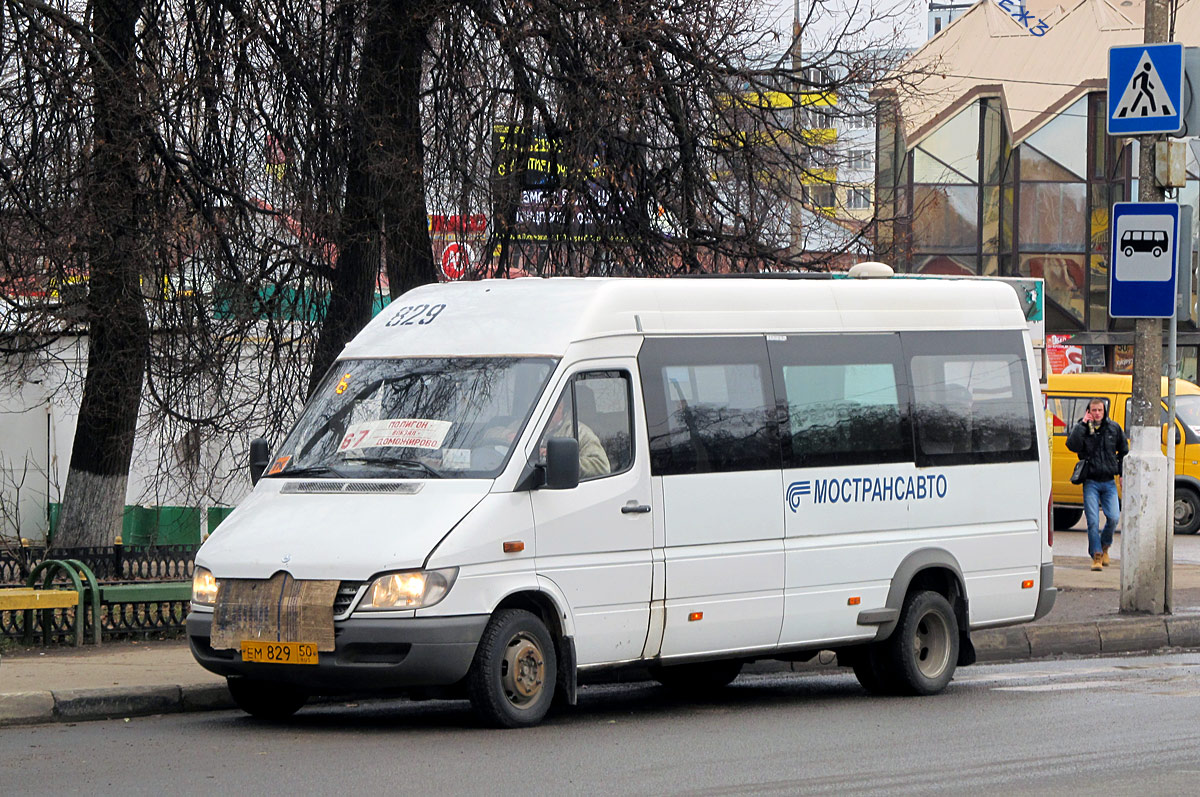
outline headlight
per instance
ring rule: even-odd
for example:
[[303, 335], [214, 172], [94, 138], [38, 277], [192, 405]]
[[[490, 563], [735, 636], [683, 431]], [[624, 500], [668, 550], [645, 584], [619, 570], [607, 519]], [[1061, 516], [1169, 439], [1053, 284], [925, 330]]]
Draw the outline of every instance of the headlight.
[[216, 598], [219, 583], [208, 569], [201, 567], [196, 567], [193, 578], [192, 593], [192, 602], [201, 605], [214, 605]]
[[457, 574], [457, 567], [439, 570], [390, 573], [377, 577], [371, 584], [358, 610], [392, 610], [424, 608], [434, 605], [444, 597], [452, 585]]

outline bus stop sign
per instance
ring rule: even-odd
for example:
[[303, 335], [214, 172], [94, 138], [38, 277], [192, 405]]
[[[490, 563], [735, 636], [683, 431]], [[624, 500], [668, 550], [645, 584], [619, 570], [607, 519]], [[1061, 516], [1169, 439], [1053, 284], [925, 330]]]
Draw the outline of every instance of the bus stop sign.
[[1110, 317], [1153, 318], [1169, 318], [1175, 316], [1177, 265], [1176, 251], [1179, 227], [1179, 204], [1172, 202], [1126, 202], [1113, 204], [1111, 231], [1112, 237], [1109, 301]]

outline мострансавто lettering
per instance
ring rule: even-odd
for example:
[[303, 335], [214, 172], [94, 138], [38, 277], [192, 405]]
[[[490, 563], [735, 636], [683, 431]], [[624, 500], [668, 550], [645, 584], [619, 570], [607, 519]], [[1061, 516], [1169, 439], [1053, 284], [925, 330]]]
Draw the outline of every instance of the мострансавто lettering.
[[813, 504], [860, 503], [917, 500], [943, 498], [947, 495], [948, 484], [946, 476], [939, 473], [913, 476], [855, 477], [794, 481], [787, 490], [787, 502], [794, 513], [802, 503], [805, 496], [809, 496]]

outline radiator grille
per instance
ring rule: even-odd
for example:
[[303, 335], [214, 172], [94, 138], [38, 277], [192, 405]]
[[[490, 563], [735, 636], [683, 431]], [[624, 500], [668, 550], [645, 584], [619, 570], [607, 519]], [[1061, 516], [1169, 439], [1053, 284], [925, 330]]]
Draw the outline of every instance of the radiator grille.
[[358, 592], [366, 582], [360, 581], [341, 581], [334, 601], [333, 610], [334, 617], [339, 617], [348, 613], [355, 598]]

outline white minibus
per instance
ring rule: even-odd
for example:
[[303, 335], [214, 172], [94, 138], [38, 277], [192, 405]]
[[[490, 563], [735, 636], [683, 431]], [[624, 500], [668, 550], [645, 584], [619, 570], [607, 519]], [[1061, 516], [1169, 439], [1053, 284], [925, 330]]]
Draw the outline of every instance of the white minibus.
[[310, 399], [292, 432], [267, 455], [265, 441], [251, 445], [252, 492], [198, 551], [187, 633], [197, 661], [227, 679], [236, 704], [256, 717], [288, 717], [315, 694], [465, 695], [490, 724], [514, 728], [540, 722], [555, 696], [573, 704], [579, 676], [640, 667], [668, 688], [697, 691], [725, 686], [752, 660], [800, 661], [832, 649], [871, 693], [932, 694], [946, 688], [957, 666], [974, 662], [971, 630], [1029, 622], [1046, 614], [1054, 603], [1047, 446], [1027, 325], [1011, 287], [986, 281], [815, 277], [806, 278], [524, 279], [425, 285], [398, 298], [353, 339]]

